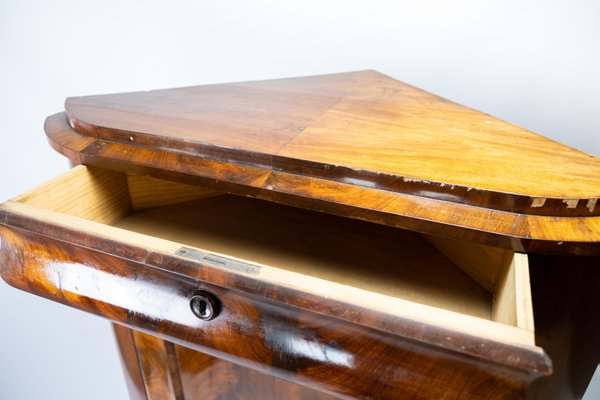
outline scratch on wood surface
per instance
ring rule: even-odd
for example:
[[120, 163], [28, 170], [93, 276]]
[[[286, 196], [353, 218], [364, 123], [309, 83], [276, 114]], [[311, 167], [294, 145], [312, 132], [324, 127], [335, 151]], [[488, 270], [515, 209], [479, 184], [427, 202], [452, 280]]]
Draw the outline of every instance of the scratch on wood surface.
[[578, 204], [579, 200], [577, 199], [566, 199], [562, 202], [565, 203], [569, 209], [574, 208], [576, 208]]
[[532, 200], [531, 207], [533, 208], [537, 208], [541, 207], [545, 204], [546, 198], [533, 198]]
[[593, 213], [598, 199], [596, 198], [592, 199], [589, 199], [586, 206], [590, 212], [591, 213]]

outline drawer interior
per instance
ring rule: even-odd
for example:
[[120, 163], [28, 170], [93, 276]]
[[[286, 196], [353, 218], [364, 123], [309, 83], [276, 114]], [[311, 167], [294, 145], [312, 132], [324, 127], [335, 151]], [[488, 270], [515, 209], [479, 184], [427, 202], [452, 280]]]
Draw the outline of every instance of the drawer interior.
[[[357, 289], [503, 324], [533, 332], [527, 255], [475, 244], [425, 236], [417, 233], [385, 226], [223, 193], [214, 190], [142, 176], [80, 166], [63, 176], [16, 199], [18, 203], [118, 228], [119, 235], [135, 232], [167, 240], [186, 246], [292, 272]], [[391, 302], [389, 312], [394, 313], [395, 303]]]

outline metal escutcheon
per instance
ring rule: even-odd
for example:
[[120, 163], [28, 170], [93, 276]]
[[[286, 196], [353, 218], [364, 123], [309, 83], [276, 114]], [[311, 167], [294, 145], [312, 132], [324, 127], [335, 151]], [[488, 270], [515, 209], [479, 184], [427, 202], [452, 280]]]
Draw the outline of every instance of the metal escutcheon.
[[196, 291], [190, 299], [190, 307], [195, 316], [202, 320], [209, 321], [217, 317], [220, 311], [220, 303], [218, 299], [213, 295], [205, 291]]

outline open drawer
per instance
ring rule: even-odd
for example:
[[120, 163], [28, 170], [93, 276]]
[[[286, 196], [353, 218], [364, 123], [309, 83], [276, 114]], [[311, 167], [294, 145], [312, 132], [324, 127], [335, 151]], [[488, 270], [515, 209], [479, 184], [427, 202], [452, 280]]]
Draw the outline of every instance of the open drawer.
[[[421, 235], [417, 233], [233, 195], [193, 186], [79, 165], [63, 176], [0, 206], [0, 274], [10, 285], [108, 318], [113, 321], [219, 357], [345, 398], [444, 398], [452, 392], [459, 398], [519, 398], [532, 379], [550, 372], [550, 363], [542, 349], [535, 347], [527, 255], [501, 249]], [[202, 311], [213, 306], [211, 318], [201, 319], [190, 310], [190, 299], [199, 291], [212, 295], [211, 302], [201, 304]]]

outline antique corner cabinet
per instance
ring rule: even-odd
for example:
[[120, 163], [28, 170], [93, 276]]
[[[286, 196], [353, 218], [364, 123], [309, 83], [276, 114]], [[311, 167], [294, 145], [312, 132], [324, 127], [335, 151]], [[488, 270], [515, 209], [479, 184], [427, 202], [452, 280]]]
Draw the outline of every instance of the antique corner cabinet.
[[0, 206], [0, 273], [10, 285], [113, 321], [132, 399], [576, 399], [582, 396], [600, 357], [600, 159], [405, 84], [372, 70], [342, 74], [70, 98], [64, 112], [48, 117], [44, 128], [52, 146], [76, 166], [68, 173]]

